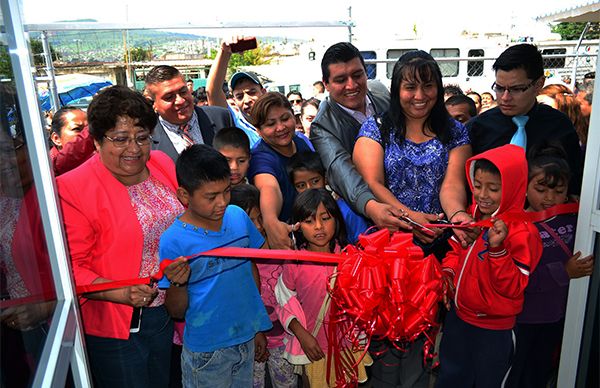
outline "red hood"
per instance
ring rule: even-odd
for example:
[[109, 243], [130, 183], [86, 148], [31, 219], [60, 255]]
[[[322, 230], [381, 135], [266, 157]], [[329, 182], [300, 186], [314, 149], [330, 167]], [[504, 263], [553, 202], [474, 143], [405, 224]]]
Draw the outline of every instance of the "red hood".
[[[466, 174], [471, 191], [473, 191], [474, 167], [474, 161], [481, 159], [486, 159], [493, 163], [501, 173], [502, 193], [501, 202], [499, 208], [493, 215], [504, 213], [511, 210], [523, 211], [526, 197], [526, 193], [528, 174], [528, 167], [524, 150], [521, 146], [509, 145], [498, 147], [472, 157], [466, 161]], [[475, 205], [475, 200], [473, 197], [473, 202]]]

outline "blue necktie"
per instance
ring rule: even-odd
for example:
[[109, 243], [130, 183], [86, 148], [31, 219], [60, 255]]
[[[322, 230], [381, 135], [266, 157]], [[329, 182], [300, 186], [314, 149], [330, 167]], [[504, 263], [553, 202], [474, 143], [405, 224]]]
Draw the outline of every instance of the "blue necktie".
[[518, 145], [525, 149], [527, 145], [527, 137], [526, 133], [525, 126], [530, 117], [526, 116], [515, 116], [511, 119], [517, 126], [517, 130], [511, 139], [510, 144]]

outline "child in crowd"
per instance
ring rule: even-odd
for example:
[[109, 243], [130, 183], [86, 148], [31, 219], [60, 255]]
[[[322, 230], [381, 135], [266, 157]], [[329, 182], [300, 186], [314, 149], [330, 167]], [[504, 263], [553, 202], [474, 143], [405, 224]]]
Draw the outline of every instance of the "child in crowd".
[[[272, 329], [266, 333], [269, 356], [267, 363], [255, 361], [254, 366], [254, 388], [265, 388], [266, 366], [267, 365], [272, 388], [297, 388], [297, 377], [294, 373], [294, 366], [283, 357], [284, 345], [283, 341], [285, 333], [276, 313], [278, 306], [274, 291], [277, 281], [283, 269], [283, 261], [264, 261], [257, 263], [261, 286], [260, 291], [262, 299], [273, 325]], [[241, 184], [232, 188], [230, 204], [238, 206], [246, 212], [266, 241], [267, 248], [268, 242], [262, 223], [262, 219], [260, 211], [260, 191], [255, 187], [248, 184]]]
[[448, 296], [453, 298], [453, 309], [445, 296], [446, 307], [450, 309], [446, 317], [440, 348], [440, 370], [436, 387], [500, 387], [509, 369], [513, 350], [513, 329], [517, 315], [522, 309], [525, 289], [529, 280], [529, 274], [537, 265], [542, 249], [538, 231], [532, 224], [521, 221], [501, 221], [502, 215], [507, 212], [516, 213], [523, 212], [527, 182], [527, 164], [523, 148], [515, 145], [506, 145], [488, 151], [467, 160], [466, 167], [468, 181], [473, 194], [473, 205], [470, 213], [476, 221], [490, 220], [493, 226], [483, 229], [477, 239], [466, 249], [455, 243], [442, 264], [449, 291]]
[[[581, 251], [573, 255], [573, 250], [577, 219], [577, 214], [562, 214], [545, 221], [536, 223], [543, 245], [542, 257], [535, 271], [531, 274], [529, 283], [525, 291], [523, 310], [517, 318], [517, 324], [515, 328], [516, 340], [516, 351], [506, 387], [546, 387], [555, 364], [553, 360], [561, 344], [569, 283], [570, 279], [591, 275], [594, 265], [592, 255], [581, 259]], [[530, 149], [529, 174], [527, 197], [529, 205], [527, 211], [543, 211], [567, 202], [567, 190], [569, 185], [570, 173], [564, 150], [560, 146], [544, 145]]]
[[[290, 158], [288, 163], [287, 170], [290, 180], [299, 194], [300, 193], [311, 188], [326, 188], [327, 181], [325, 175], [325, 169], [318, 154], [315, 152], [306, 152], [298, 153]], [[369, 226], [369, 222], [362, 216], [354, 212], [342, 198], [338, 197], [334, 194], [337, 198], [336, 202], [339, 207], [342, 214], [347, 232], [348, 241], [353, 244], [357, 243], [359, 234], [364, 233]]]
[[[311, 387], [325, 387], [329, 386], [326, 380], [326, 356], [328, 345], [326, 333], [330, 300], [326, 285], [334, 282], [335, 265], [307, 262], [286, 264], [276, 286], [275, 293], [280, 306], [279, 317], [286, 331], [292, 335], [286, 343], [285, 356], [293, 365], [304, 365], [304, 370]], [[344, 222], [339, 208], [330, 193], [324, 189], [309, 189], [299, 194], [294, 203], [292, 211], [292, 223], [300, 222], [300, 231], [295, 233], [299, 249], [317, 252], [337, 253], [346, 243]], [[359, 370], [359, 381], [363, 382], [367, 379], [363, 366]], [[335, 381], [335, 375], [329, 381]]]
[[264, 239], [243, 210], [236, 206], [229, 206], [231, 182], [229, 168], [225, 157], [207, 145], [193, 145], [182, 152], [176, 164], [176, 172], [178, 184], [177, 195], [186, 209], [162, 235], [159, 246], [160, 260], [178, 258], [165, 269], [165, 276], [159, 283], [159, 287], [167, 288], [165, 305], [171, 316], [185, 319], [182, 358], [182, 378], [184, 387], [243, 387], [252, 385], [253, 373], [253, 359], [265, 361], [267, 356], [265, 335], [259, 332], [271, 329], [271, 324], [259, 294], [251, 262], [246, 259], [224, 258], [198, 255], [205, 251], [220, 247], [259, 248], [264, 245]]
[[240, 129], [236, 127], [226, 127], [217, 132], [213, 141], [213, 148], [220, 152], [226, 158], [230, 168], [231, 174], [231, 185], [235, 186], [242, 183], [247, 183], [246, 175], [249, 167], [250, 159], [250, 143], [247, 135]]

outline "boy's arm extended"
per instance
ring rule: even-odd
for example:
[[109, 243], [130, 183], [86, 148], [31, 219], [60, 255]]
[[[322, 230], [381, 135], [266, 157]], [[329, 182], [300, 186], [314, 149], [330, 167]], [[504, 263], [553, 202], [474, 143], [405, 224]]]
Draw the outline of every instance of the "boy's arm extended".
[[208, 75], [206, 91], [207, 92], [208, 104], [212, 106], [220, 106], [226, 108], [227, 106], [227, 100], [223, 88], [227, 71], [228, 64], [232, 54], [229, 42], [223, 41]]
[[261, 292], [261, 288], [260, 275], [258, 268], [255, 262], [253, 261], [251, 261], [252, 273], [254, 280], [259, 291], [259, 293]]
[[164, 273], [165, 277], [170, 281], [170, 287], [166, 290], [165, 305], [168, 312], [173, 318], [180, 319], [184, 319], [188, 304], [188, 293], [187, 286], [190, 274], [190, 268], [186, 258], [181, 257], [165, 268]]
[[188, 305], [188, 300], [187, 285], [178, 287], [172, 286], [166, 290], [165, 306], [170, 316], [176, 319], [184, 319], [185, 315]]

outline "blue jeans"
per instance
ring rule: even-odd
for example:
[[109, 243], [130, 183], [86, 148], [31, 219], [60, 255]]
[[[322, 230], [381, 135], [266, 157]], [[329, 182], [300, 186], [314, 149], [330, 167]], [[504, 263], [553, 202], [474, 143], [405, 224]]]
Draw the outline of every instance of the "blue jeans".
[[128, 340], [101, 337], [86, 335], [86, 343], [95, 387], [120, 388], [168, 387], [169, 382], [171, 349], [173, 334], [173, 323], [164, 306], [149, 308], [143, 308], [141, 327], [139, 333], [131, 333]]
[[208, 387], [216, 387], [223, 388], [228, 387], [241, 388], [253, 386], [254, 341], [252, 338], [250, 341], [240, 344], [210, 352], [190, 352], [184, 344], [181, 360], [182, 366], [183, 385], [185, 388]]

